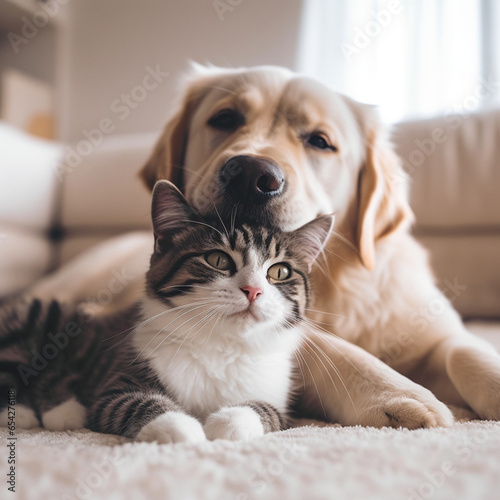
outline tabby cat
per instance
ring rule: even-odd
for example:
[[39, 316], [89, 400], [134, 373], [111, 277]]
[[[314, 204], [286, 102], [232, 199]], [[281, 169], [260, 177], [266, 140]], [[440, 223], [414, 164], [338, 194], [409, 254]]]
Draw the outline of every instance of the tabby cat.
[[173, 442], [198, 442], [207, 439], [246, 439], [285, 427], [292, 380], [293, 354], [301, 339], [300, 325], [309, 297], [308, 273], [331, 232], [332, 216], [323, 216], [292, 232], [283, 232], [271, 228], [225, 225], [221, 219], [203, 218], [190, 207], [178, 189], [168, 181], [159, 181], [154, 189], [152, 211], [155, 245], [146, 279], [145, 293], [140, 302], [125, 312], [90, 322], [83, 310], [69, 311], [59, 302], [44, 303], [35, 299], [17, 299], [3, 307], [0, 316], [0, 391], [7, 399], [0, 402], [0, 425], [7, 425], [10, 416], [8, 400], [16, 399], [16, 426], [25, 428], [41, 426], [54, 431], [87, 427], [95, 431], [115, 434], [144, 441]]

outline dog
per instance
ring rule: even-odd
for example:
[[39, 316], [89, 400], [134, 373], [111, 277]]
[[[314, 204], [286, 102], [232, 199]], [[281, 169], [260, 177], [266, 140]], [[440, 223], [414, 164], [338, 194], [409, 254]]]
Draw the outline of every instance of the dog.
[[[194, 65], [186, 81], [182, 104], [166, 126], [140, 175], [150, 190], [158, 179], [174, 181], [194, 207], [203, 214], [214, 212], [227, 219], [233, 217], [258, 223], [272, 223], [287, 231], [296, 228], [321, 214], [336, 214], [335, 230], [313, 275], [314, 300], [307, 323], [308, 334], [299, 354], [303, 390], [296, 405], [298, 414], [347, 425], [406, 427], [410, 429], [451, 425], [455, 420], [450, 408], [458, 414], [500, 420], [500, 357], [491, 346], [468, 333], [456, 311], [435, 284], [425, 251], [409, 233], [414, 219], [408, 203], [407, 178], [373, 107], [360, 104], [314, 80], [277, 67], [258, 67], [247, 69], [226, 69]], [[42, 284], [44, 295], [84, 274], [84, 262], [95, 261], [91, 254]], [[121, 240], [99, 250], [112, 264], [120, 254], [124, 261], [150, 248], [150, 242], [133, 250]], [[414, 314], [435, 299], [444, 304], [443, 311], [433, 322], [425, 322]]]

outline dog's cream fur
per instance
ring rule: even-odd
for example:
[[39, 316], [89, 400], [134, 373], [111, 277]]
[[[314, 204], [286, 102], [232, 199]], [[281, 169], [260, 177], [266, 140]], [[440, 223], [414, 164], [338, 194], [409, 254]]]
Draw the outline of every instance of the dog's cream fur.
[[[449, 425], [454, 419], [445, 404], [471, 409], [481, 418], [500, 419], [500, 358], [491, 347], [471, 336], [442, 292], [435, 286], [425, 252], [408, 232], [414, 218], [407, 202], [406, 177], [372, 109], [333, 92], [321, 84], [283, 69], [266, 67], [242, 70], [196, 67], [188, 80], [182, 105], [167, 125], [141, 175], [151, 189], [157, 179], [170, 179], [181, 188], [190, 202], [202, 212], [209, 211], [224, 195], [217, 176], [221, 166], [236, 155], [251, 155], [273, 159], [285, 173], [286, 189], [273, 209], [273, 221], [285, 229], [295, 228], [321, 213], [336, 213], [336, 231], [313, 277], [316, 300], [310, 312], [310, 334], [303, 347], [301, 372], [304, 379], [303, 410], [347, 425], [400, 426], [411, 428]], [[70, 265], [57, 276], [44, 281], [37, 289], [41, 295], [55, 295], [79, 275], [85, 275], [84, 262], [92, 258], [92, 254]], [[206, 121], [224, 108], [235, 108], [245, 115], [246, 125], [231, 133], [213, 130]], [[321, 132], [338, 151], [321, 151], [308, 146], [305, 138], [312, 132]], [[136, 235], [137, 250], [128, 256], [145, 267], [151, 243]], [[102, 272], [119, 258], [114, 251], [125, 245], [123, 238], [108, 246]], [[91, 294], [91, 290], [73, 288], [72, 301]], [[438, 313], [427, 315], [425, 321], [418, 313], [438, 304]]]

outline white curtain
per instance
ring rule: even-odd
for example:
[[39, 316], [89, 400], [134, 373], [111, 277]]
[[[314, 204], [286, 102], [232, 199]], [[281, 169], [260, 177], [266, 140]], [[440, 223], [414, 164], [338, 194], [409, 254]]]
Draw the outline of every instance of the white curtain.
[[297, 64], [298, 70], [321, 79], [339, 91], [361, 101], [379, 105], [382, 117], [387, 122], [451, 112], [466, 113], [498, 104], [500, 100], [500, 2], [493, 0], [305, 0]]

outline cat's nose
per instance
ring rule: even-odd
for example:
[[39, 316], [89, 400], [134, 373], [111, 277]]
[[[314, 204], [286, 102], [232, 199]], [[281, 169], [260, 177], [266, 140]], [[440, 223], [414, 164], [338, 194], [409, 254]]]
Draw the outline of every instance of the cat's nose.
[[283, 172], [275, 162], [269, 159], [245, 155], [240, 155], [232, 158], [222, 167], [219, 174], [220, 180], [226, 192], [241, 202], [252, 205], [256, 203], [264, 203], [282, 193], [285, 181]]
[[262, 295], [263, 291], [261, 288], [248, 286], [247, 287], [243, 287], [241, 288], [242, 292], [246, 295], [248, 299], [251, 303], [255, 301], [260, 295]]

